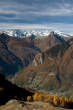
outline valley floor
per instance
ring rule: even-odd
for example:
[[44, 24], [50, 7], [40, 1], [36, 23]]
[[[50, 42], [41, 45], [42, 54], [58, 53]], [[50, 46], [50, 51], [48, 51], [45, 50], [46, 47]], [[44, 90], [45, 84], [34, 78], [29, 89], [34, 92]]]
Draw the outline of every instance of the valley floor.
[[27, 102], [23, 103], [25, 102], [21, 102], [14, 100], [12, 100], [7, 103], [7, 104], [0, 107], [0, 110], [70, 110], [72, 109], [67, 109], [56, 107], [53, 106], [47, 103], [39, 102]]

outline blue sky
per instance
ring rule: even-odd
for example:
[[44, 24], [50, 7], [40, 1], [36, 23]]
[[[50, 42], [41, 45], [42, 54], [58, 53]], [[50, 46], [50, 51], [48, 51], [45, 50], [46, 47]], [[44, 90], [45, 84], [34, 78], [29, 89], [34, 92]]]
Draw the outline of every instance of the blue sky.
[[0, 0], [0, 29], [14, 28], [27, 29], [47, 29], [58, 30], [66, 32], [73, 33], [72, 31], [73, 27], [73, 0]]

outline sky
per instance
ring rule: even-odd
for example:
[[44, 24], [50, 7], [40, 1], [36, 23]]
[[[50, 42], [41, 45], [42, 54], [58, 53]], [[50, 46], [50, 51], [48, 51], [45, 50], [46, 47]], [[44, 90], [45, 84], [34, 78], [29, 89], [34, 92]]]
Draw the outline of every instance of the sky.
[[46, 29], [53, 30], [62, 31], [66, 33], [73, 33], [73, 0], [0, 0], [0, 29], [28, 29], [26, 30], [31, 29]]

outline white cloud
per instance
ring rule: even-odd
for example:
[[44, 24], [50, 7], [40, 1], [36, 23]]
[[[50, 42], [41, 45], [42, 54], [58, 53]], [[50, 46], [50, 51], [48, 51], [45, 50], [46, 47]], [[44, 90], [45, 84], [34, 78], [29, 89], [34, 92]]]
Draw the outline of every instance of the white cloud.
[[59, 23], [47, 24], [49, 25], [43, 24], [24, 24], [10, 23], [0, 23], [0, 30], [13, 29], [17, 29], [30, 30], [43, 30], [56, 31], [60, 31], [67, 34], [73, 35], [73, 24], [69, 24]]
[[73, 24], [68, 24], [70, 23], [66, 24], [68, 23], [55, 23], [47, 25], [49, 26], [51, 30], [56, 31], [60, 31], [66, 34], [68, 34], [73, 35]]
[[[4, 1], [6, 2], [2, 2], [3, 0], [2, 1], [0, 0], [0, 16], [1, 14], [0, 19], [7, 20], [9, 20], [6, 22], [14, 22], [14, 20], [18, 20], [31, 21], [33, 23], [33, 21], [37, 21], [38, 20], [36, 19], [41, 17], [41, 21], [43, 17], [46, 16], [72, 16], [73, 14], [73, 1], [72, 3], [67, 1], [70, 1], [68, 0], [60, 0], [64, 2], [60, 3], [58, 2], [54, 3], [52, 1], [52, 4], [46, 2], [47, 0], [44, 1], [44, 3], [40, 2], [42, 3], [38, 2], [43, 0], [35, 0], [36, 2], [37, 3], [33, 2], [32, 1], [32, 5], [27, 3], [27, 4], [25, 3], [13, 2], [17, 0], [10, 0], [10, 2]], [[52, 23], [54, 24], [48, 23], [50, 24], [46, 23], [49, 25], [44, 24], [46, 25], [42, 24], [25, 24], [13, 23], [8, 23], [4, 22], [6, 23], [0, 23], [0, 29], [4, 29], [2, 30], [7, 29], [42, 29], [57, 30], [68, 33], [71, 33], [69, 34], [73, 33], [73, 24], [57, 23]], [[6, 16], [7, 13], [7, 15], [10, 14], [8, 15], [13, 14], [14, 16], [12, 17]], [[48, 22], [44, 20], [43, 20], [42, 22]], [[39, 21], [37, 22], [39, 23]]]
[[[73, 2], [72, 4], [68, 2], [64, 1], [66, 2], [60, 3], [56, 3], [56, 5], [54, 4], [53, 6], [52, 4], [50, 5], [48, 1], [48, 4], [46, 3], [43, 4], [42, 2], [42, 5], [39, 3], [34, 4], [36, 3], [32, 3], [32, 5], [30, 4], [23, 4], [25, 3], [21, 4], [21, 2], [19, 5], [19, 2], [15, 3], [16, 2], [0, 2], [0, 14], [13, 14], [17, 15], [13, 17], [16, 19], [19, 18], [17, 19], [22, 19], [23, 18], [25, 20], [30, 19], [28, 18], [34, 19], [38, 17], [47, 16], [69, 16], [73, 15]], [[10, 20], [12, 19], [10, 18], [9, 18]]]
[[23, 24], [11, 23], [0, 23], [0, 28], [1, 30], [8, 29], [26, 29], [24, 30], [33, 29], [48, 29], [48, 26], [47, 25], [37, 24]]

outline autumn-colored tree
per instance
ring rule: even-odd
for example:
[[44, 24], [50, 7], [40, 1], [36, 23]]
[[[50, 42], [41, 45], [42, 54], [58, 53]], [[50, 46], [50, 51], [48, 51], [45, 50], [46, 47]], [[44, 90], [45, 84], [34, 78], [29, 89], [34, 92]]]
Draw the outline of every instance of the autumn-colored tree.
[[44, 101], [44, 95], [42, 94], [41, 93], [38, 97], [39, 102], [40, 101]]
[[68, 97], [65, 97], [54, 95], [49, 94], [39, 93], [36, 92], [33, 96], [33, 101], [40, 101], [47, 102], [51, 103], [56, 106], [66, 107], [67, 106], [71, 103], [73, 103]]
[[59, 97], [60, 101], [60, 106], [64, 107], [65, 105], [65, 98], [61, 97]]
[[56, 106], [60, 104], [60, 101], [58, 96], [54, 96], [53, 99], [53, 104]]
[[27, 101], [32, 101], [32, 97], [31, 96], [27, 96]]
[[34, 101], [38, 100], [38, 95], [40, 95], [36, 92], [33, 96], [33, 99]]

